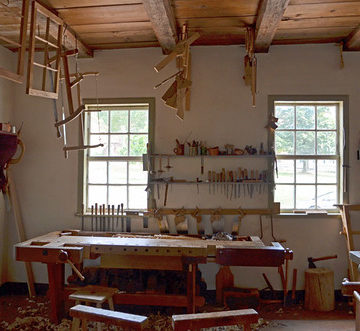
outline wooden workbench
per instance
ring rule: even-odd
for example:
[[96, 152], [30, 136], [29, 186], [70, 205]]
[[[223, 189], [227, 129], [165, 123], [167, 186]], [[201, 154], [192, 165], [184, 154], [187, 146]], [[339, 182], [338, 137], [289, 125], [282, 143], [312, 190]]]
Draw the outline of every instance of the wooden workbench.
[[[276, 267], [283, 264], [285, 258], [292, 258], [292, 252], [277, 243], [267, 246], [257, 237], [242, 237], [235, 241], [223, 241], [211, 240], [188, 236], [157, 235], [93, 232], [82, 232], [78, 230], [69, 230], [50, 233], [15, 245], [16, 249], [16, 257], [18, 261], [46, 263], [49, 277], [49, 293], [51, 304], [51, 320], [58, 323], [64, 312], [64, 262], [64, 254], [74, 265], [81, 265], [85, 259], [96, 259], [101, 257], [100, 267], [108, 268], [175, 270], [187, 270], [187, 295], [182, 298], [176, 297], [176, 301], [171, 295], [163, 296], [162, 305], [187, 305], [188, 312], [195, 312], [195, 306], [204, 303], [195, 294], [195, 276], [198, 263], [216, 262], [221, 265], [242, 266], [271, 266]], [[160, 301], [156, 300], [157, 304], [161, 305]]]

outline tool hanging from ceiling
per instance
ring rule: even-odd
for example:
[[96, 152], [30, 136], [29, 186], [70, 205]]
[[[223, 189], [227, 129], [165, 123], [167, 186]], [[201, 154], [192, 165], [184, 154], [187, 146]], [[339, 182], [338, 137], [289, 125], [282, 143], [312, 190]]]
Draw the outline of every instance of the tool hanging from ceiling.
[[254, 27], [247, 27], [245, 36], [246, 54], [244, 58], [244, 74], [243, 78], [246, 86], [251, 86], [252, 100], [252, 106], [256, 108], [256, 90], [257, 68], [257, 60], [255, 56], [255, 50], [254, 46], [255, 42], [255, 31]]
[[183, 25], [182, 32], [178, 42], [172, 52], [153, 68], [158, 72], [168, 65], [172, 60], [176, 59], [177, 63], [178, 72], [172, 75], [155, 86], [154, 88], [158, 88], [169, 81], [173, 78], [176, 78], [164, 94], [162, 98], [166, 105], [176, 110], [177, 117], [183, 120], [184, 118], [184, 110], [190, 111], [190, 88], [192, 83], [191, 80], [191, 62], [190, 45], [201, 36], [196, 32], [190, 37], [188, 37], [187, 25]]

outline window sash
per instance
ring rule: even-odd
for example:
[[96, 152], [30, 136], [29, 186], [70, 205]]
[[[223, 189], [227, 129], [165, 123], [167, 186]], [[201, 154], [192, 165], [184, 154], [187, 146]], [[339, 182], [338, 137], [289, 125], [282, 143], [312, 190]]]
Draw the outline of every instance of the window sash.
[[[128, 155], [122, 156], [90, 156], [90, 150], [85, 151], [86, 176], [84, 185], [86, 205], [87, 207], [89, 204], [89, 186], [106, 186], [106, 201], [109, 202], [109, 187], [126, 187], [126, 205], [128, 210], [130, 207], [130, 192], [130, 187], [140, 187], [148, 185], [148, 181], [143, 183], [130, 183], [130, 162], [137, 162], [142, 163], [142, 156], [132, 156]], [[109, 116], [111, 111], [127, 111], [129, 115], [128, 118], [128, 132], [111, 132], [110, 129], [111, 121], [108, 120], [107, 132], [91, 132], [90, 130], [91, 116], [86, 116], [86, 141], [90, 141], [90, 137], [93, 135], [100, 136], [107, 136], [108, 146], [107, 154], [110, 154], [110, 140], [111, 136], [128, 136], [128, 153], [130, 153], [130, 137], [133, 135], [142, 135], [146, 136], [150, 139], [151, 124], [150, 121], [150, 104], [146, 104], [116, 105], [87, 105], [86, 108], [89, 112], [101, 109], [100, 110], [109, 112]], [[113, 161], [118, 162], [126, 162], [127, 172], [126, 179], [126, 183], [116, 184], [109, 183], [109, 163]], [[136, 110], [144, 110], [148, 111], [148, 130], [145, 132], [134, 132], [130, 131], [131, 115], [130, 117], [131, 112]], [[89, 180], [89, 162], [105, 161], [107, 170], [106, 173], [106, 183], [91, 183]]]
[[[340, 145], [340, 106], [339, 102], [311, 102], [313, 101], [305, 102], [280, 102], [275, 99], [273, 105], [273, 109], [272, 111], [275, 117], [275, 112], [276, 106], [287, 106], [294, 107], [294, 128], [284, 129], [286, 128], [278, 129], [273, 134], [273, 141], [275, 149], [276, 132], [294, 132], [294, 154], [277, 154], [276, 156], [278, 160], [294, 160], [294, 167], [293, 171], [294, 175], [293, 182], [282, 182], [278, 184], [274, 173], [275, 186], [280, 186], [285, 185], [293, 187], [293, 202], [294, 200], [293, 208], [289, 209], [281, 208], [282, 212], [287, 212], [295, 210], [305, 210], [302, 208], [298, 208], [296, 199], [297, 187], [300, 186], [311, 186], [315, 187], [315, 206], [317, 207], [318, 203], [318, 186], [336, 186], [336, 200], [338, 204], [339, 202], [341, 194], [341, 179], [340, 164], [341, 160]], [[296, 113], [297, 115], [296, 106], [315, 106], [315, 127], [311, 129], [300, 129], [296, 128]], [[317, 160], [336, 160], [336, 183], [318, 183]], [[297, 182], [296, 173], [296, 160], [315, 160], [315, 174], [314, 183], [305, 183]], [[317, 140], [317, 132], [336, 132], [336, 154], [327, 155], [317, 154], [318, 143]], [[310, 154], [304, 155], [296, 154], [296, 132], [314, 132], [315, 154]], [[319, 106], [332, 106], [336, 107], [336, 129], [328, 129], [318, 128], [318, 112], [317, 110]], [[336, 210], [336, 207], [327, 210], [331, 211]], [[317, 210], [317, 208], [309, 210]]]

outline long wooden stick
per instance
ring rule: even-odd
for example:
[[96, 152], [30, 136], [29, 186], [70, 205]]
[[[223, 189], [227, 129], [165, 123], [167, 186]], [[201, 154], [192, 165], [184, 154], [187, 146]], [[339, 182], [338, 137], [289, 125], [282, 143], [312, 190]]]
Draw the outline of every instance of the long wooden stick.
[[[11, 203], [14, 215], [17, 230], [20, 242], [26, 241], [26, 237], [24, 228], [21, 215], [18, 199], [16, 192], [15, 185], [14, 181], [13, 181], [11, 172], [8, 168], [7, 172], [8, 180], [8, 193]], [[36, 293], [34, 283], [34, 277], [31, 262], [25, 262], [26, 271], [27, 275], [27, 282], [29, 294], [30, 297], [36, 296]]]

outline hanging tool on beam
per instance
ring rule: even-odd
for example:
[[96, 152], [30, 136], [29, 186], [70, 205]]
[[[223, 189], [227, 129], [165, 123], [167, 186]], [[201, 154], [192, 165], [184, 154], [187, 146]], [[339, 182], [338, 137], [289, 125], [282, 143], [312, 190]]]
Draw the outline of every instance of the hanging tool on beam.
[[251, 86], [252, 100], [252, 106], [256, 108], [256, 89], [257, 67], [257, 60], [255, 56], [255, 50], [254, 46], [255, 40], [255, 27], [247, 27], [245, 37], [246, 51], [246, 55], [244, 58], [244, 73], [245, 73], [243, 78], [246, 86]]

